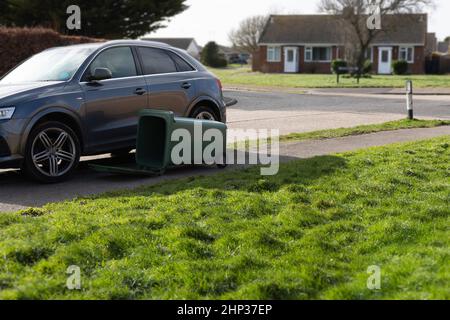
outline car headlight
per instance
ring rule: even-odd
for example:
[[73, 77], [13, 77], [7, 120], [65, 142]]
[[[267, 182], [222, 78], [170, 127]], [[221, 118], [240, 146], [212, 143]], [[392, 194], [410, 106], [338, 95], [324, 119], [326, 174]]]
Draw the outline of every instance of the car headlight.
[[15, 107], [0, 107], [0, 120], [7, 120], [11, 119], [15, 111]]

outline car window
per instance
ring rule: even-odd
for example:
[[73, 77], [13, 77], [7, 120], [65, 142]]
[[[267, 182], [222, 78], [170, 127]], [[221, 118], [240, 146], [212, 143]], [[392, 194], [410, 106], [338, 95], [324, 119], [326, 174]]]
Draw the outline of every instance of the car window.
[[11, 84], [31, 82], [50, 81], [66, 81], [70, 80], [84, 62], [97, 48], [95, 45], [85, 45], [81, 46], [65, 47], [50, 49], [37, 54], [24, 62], [12, 71], [1, 80], [0, 84]]
[[152, 48], [139, 47], [138, 50], [142, 60], [144, 74], [148, 75], [157, 74], [173, 73], [177, 72], [176, 64], [172, 58], [165, 51], [160, 49]]
[[175, 62], [177, 66], [177, 68], [179, 72], [183, 72], [194, 71], [194, 68], [178, 55], [172, 52], [168, 52], [171, 57]]
[[97, 68], [106, 68], [110, 70], [113, 78], [121, 78], [128, 77], [137, 76], [137, 71], [136, 66], [132, 52], [131, 48], [127, 47], [119, 47], [115, 48], [108, 49], [99, 54], [91, 64], [87, 72], [87, 76], [94, 74], [94, 70]]

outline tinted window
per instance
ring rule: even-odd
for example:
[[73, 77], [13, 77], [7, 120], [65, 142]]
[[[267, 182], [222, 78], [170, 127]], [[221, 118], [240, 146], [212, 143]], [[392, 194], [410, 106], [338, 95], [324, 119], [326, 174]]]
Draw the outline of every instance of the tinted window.
[[194, 71], [194, 70], [186, 61], [176, 54], [172, 52], [169, 52], [169, 54], [175, 62], [177, 66], [178, 71], [181, 72]]
[[135, 63], [131, 48], [127, 47], [119, 47], [115, 48], [108, 49], [99, 54], [91, 64], [88, 70], [87, 75], [93, 75], [95, 68], [107, 68], [112, 72], [113, 78], [121, 78], [126, 77], [137, 76], [137, 72]]
[[147, 75], [157, 74], [172, 73], [177, 72], [177, 69], [175, 63], [171, 58], [164, 50], [152, 48], [146, 48], [140, 47], [138, 49], [142, 60], [144, 72]]

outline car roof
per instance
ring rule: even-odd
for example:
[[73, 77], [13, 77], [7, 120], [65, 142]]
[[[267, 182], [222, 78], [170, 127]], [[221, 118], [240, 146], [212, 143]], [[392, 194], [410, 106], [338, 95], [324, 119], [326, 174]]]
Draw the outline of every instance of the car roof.
[[164, 43], [157, 42], [153, 41], [139, 40], [114, 40], [112, 41], [102, 42], [98, 49], [101, 49], [112, 46], [123, 45], [135, 46], [138, 45], [150, 46], [160, 48], [174, 48]]
[[59, 48], [71, 48], [69, 47], [85, 48], [102, 49], [107, 48], [111, 46], [124, 45], [139, 45], [150, 46], [160, 48], [174, 48], [167, 44], [153, 41], [139, 40], [115, 40], [111, 41], [102, 41], [90, 43], [75, 44], [71, 45], [49, 48], [48, 50]]

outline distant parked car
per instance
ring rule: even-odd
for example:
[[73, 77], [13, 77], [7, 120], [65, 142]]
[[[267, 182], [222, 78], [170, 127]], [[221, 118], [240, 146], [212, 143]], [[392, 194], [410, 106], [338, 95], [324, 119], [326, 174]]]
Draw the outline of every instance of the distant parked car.
[[178, 116], [226, 122], [226, 109], [220, 81], [186, 52], [164, 44], [144, 41], [115, 41], [111, 42], [71, 46], [49, 49], [30, 58], [4, 76], [0, 81], [0, 167], [21, 167], [33, 178], [46, 183], [59, 182], [69, 177], [76, 167], [81, 155], [93, 155], [105, 153], [124, 154], [135, 148], [139, 110], [147, 108], [173, 111]]
[[242, 55], [238, 54], [234, 54], [228, 57], [230, 58], [228, 59], [230, 64], [246, 64], [248, 63], [246, 58]]

